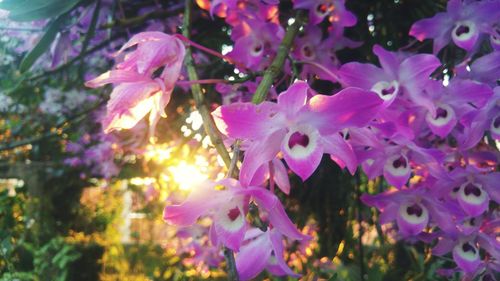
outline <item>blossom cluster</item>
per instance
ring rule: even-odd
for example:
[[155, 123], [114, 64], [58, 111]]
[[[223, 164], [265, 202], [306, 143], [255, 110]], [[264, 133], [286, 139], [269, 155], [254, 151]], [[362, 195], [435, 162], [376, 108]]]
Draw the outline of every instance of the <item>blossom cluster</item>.
[[[232, 179], [205, 182], [196, 187], [183, 204], [166, 206], [164, 216], [167, 222], [183, 226], [194, 224], [201, 216], [209, 216], [214, 221], [209, 231], [212, 244], [226, 247], [236, 252], [236, 267], [241, 279], [251, 279], [265, 269], [275, 275], [299, 276], [288, 267], [284, 257], [283, 239], [304, 241], [310, 238], [296, 229], [275, 193], [274, 183], [287, 195], [290, 191], [289, 170], [305, 181], [313, 174], [325, 154], [352, 174], [363, 171], [370, 180], [382, 176], [391, 188], [380, 194], [362, 196], [363, 202], [380, 210], [380, 224], [392, 223], [400, 238], [412, 241], [420, 240], [433, 245], [432, 254], [440, 256], [450, 253], [458, 267], [443, 273], [461, 272], [467, 277], [493, 278], [495, 272], [500, 271], [500, 245], [497, 238], [500, 225], [498, 206], [500, 202], [497, 141], [500, 137], [500, 54], [498, 49], [500, 1], [470, 1], [450, 0], [446, 11], [415, 23], [409, 33], [418, 40], [433, 39], [434, 54], [388, 51], [378, 44], [372, 47], [380, 65], [356, 62], [340, 63], [335, 52], [344, 47], [356, 47], [360, 44], [344, 37], [343, 28], [356, 25], [356, 17], [347, 10], [342, 0], [295, 0], [293, 8], [309, 10], [309, 22], [295, 42], [291, 56], [297, 62], [303, 64], [299, 80], [295, 80], [282, 92], [259, 104], [249, 102], [248, 90], [222, 84], [215, 87], [223, 94], [232, 94], [223, 105], [212, 111], [212, 117], [229, 144], [240, 140], [244, 154], [238, 180]], [[149, 120], [153, 125], [163, 113], [179, 75], [185, 52], [183, 44], [177, 37], [157, 32], [144, 32], [134, 36], [116, 55], [136, 45], [114, 69], [86, 83], [93, 88], [109, 83], [115, 84], [107, 109], [106, 132], [116, 128], [131, 128], [150, 111]], [[278, 1], [245, 1], [216, 0], [199, 4], [214, 17], [222, 17], [231, 28], [231, 35], [234, 45], [228, 56], [252, 71], [261, 71], [268, 66], [279, 50], [279, 45], [285, 34], [279, 15]], [[460, 63], [453, 66], [443, 65], [438, 52], [447, 46], [463, 49], [466, 54]], [[337, 82], [343, 87], [332, 95], [317, 93], [309, 83], [314, 77]], [[285, 67], [285, 77], [295, 77], [290, 67]], [[492, 50], [488, 54], [480, 50], [485, 44]]]

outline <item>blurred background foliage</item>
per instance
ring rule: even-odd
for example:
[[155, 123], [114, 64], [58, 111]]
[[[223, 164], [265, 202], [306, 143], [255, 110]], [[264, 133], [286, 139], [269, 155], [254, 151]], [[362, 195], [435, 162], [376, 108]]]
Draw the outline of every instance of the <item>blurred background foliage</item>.
[[[128, 132], [118, 133], [111, 142], [121, 142], [121, 148], [110, 146], [109, 160], [120, 165], [120, 173], [111, 177], [95, 175], [85, 166], [70, 166], [64, 161], [75, 155], [67, 150], [68, 144], [97, 133], [101, 130], [93, 115], [106, 101], [109, 90], [90, 91], [82, 86], [89, 74], [101, 73], [110, 68], [112, 61], [94, 56], [101, 50], [116, 50], [130, 35], [142, 30], [153, 19], [158, 21], [177, 20], [183, 7], [182, 1], [114, 0], [106, 15], [109, 21], [103, 26], [92, 26], [73, 42], [80, 47], [80, 53], [55, 68], [45, 68], [43, 63], [52, 41], [21, 52], [13, 50], [25, 40], [2, 30], [0, 41], [0, 92], [4, 97], [0, 104], [0, 280], [168, 280], [225, 279], [223, 268], [202, 267], [182, 261], [190, 258], [190, 253], [177, 253], [177, 247], [193, 238], [176, 236], [176, 230], [161, 220], [164, 204], [176, 190], [186, 195], [190, 177], [215, 177], [224, 172], [215, 168], [220, 161], [212, 150], [206, 148], [204, 132], [195, 124], [197, 119], [190, 96], [177, 89], [167, 109], [168, 118], [161, 120], [157, 128], [158, 138], [155, 145], [147, 145], [147, 140]], [[298, 177], [292, 176], [292, 191], [289, 197], [280, 194], [292, 219], [316, 239], [301, 251], [288, 255], [291, 265], [308, 280], [416, 280], [440, 280], [435, 271], [450, 261], [431, 256], [427, 247], [420, 243], [412, 245], [395, 241], [387, 230], [376, 224], [378, 212], [361, 204], [358, 196], [363, 192], [374, 193], [384, 187], [380, 180], [368, 182], [363, 175], [349, 176], [325, 157], [313, 176], [303, 184]], [[376, 1], [347, 1], [347, 7], [358, 16], [358, 24], [346, 30], [348, 38], [365, 42], [360, 48], [339, 51], [340, 61], [376, 61], [370, 49], [375, 43], [394, 50], [404, 47], [408, 50], [430, 51], [431, 43], [414, 44], [407, 35], [410, 25], [418, 19], [431, 16], [445, 7], [445, 1], [421, 0], [380, 0]], [[20, 12], [18, 18], [48, 22], [45, 29], [28, 32], [50, 37], [48, 33], [61, 31], [75, 23], [72, 14], [82, 7], [96, 7], [91, 10], [99, 12], [99, 5], [94, 1], [66, 1], [48, 0], [46, 9], [34, 14]], [[193, 40], [216, 51], [231, 43], [227, 26], [222, 19], [211, 19], [207, 12], [197, 8], [195, 16]], [[55, 87], [63, 98], [71, 99], [70, 92], [93, 96], [81, 104], [53, 115], [39, 108]], [[231, 66], [212, 58], [200, 57], [197, 65], [204, 78], [236, 76]], [[318, 79], [313, 85], [319, 92], [328, 93], [338, 86]], [[166, 13], [156, 12], [145, 17], [138, 14], [140, 8], [158, 4]], [[291, 1], [282, 0], [280, 6], [283, 23], [292, 14]], [[209, 100], [214, 103], [220, 102], [219, 96], [211, 86], [205, 88]], [[107, 33], [102, 42], [94, 43], [91, 39], [96, 30]], [[264, 273], [258, 279], [272, 278]], [[87, 143], [100, 141], [91, 139]]]

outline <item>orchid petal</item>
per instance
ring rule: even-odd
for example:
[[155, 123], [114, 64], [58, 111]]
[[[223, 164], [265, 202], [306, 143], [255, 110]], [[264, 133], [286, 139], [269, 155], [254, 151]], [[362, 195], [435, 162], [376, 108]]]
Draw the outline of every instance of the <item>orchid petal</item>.
[[357, 159], [355, 154], [350, 144], [343, 138], [338, 134], [334, 134], [322, 138], [325, 152], [331, 155], [332, 160], [336, 162], [342, 169], [347, 167], [350, 173], [353, 174], [356, 172], [357, 166]]
[[222, 133], [232, 138], [253, 139], [262, 139], [277, 130], [281, 125], [277, 117], [278, 109], [276, 103], [264, 102], [262, 104], [256, 105], [249, 103], [235, 103], [228, 105], [221, 106], [212, 113], [218, 128]]
[[321, 134], [325, 135], [335, 133], [344, 128], [351, 127], [360, 127], [364, 126], [376, 116], [378, 112], [382, 107], [383, 102], [374, 92], [363, 90], [359, 88], [350, 87], [342, 90], [333, 96], [317, 95], [310, 99], [308, 106], [311, 113], [307, 117], [312, 125], [317, 127]]

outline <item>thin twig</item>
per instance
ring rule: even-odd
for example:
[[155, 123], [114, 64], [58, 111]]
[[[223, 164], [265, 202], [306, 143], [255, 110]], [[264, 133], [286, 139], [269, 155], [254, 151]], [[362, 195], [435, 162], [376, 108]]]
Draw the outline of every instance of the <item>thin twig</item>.
[[288, 27], [285, 35], [278, 49], [276, 56], [271, 64], [265, 71], [262, 79], [256, 90], [252, 100], [253, 103], [258, 104], [262, 102], [266, 99], [268, 92], [275, 78], [281, 73], [285, 60], [289, 53], [292, 46], [294, 40], [299, 31], [300, 27], [304, 24], [305, 18], [304, 11], [300, 10], [296, 13], [295, 21], [292, 25]]
[[[237, 153], [232, 160], [222, 140], [221, 135], [217, 128], [204, 99], [200, 84], [196, 83], [191, 85], [191, 89], [196, 106], [202, 117], [204, 128], [212, 143], [223, 160], [231, 175], [237, 171], [236, 164], [232, 165], [233, 161], [237, 161]], [[233, 251], [225, 246], [224, 253], [228, 270], [228, 280], [235, 281], [239, 281], [239, 276], [236, 267]], [[183, 34], [185, 38], [189, 39], [190, 35], [191, 13], [193, 2], [190, 0], [185, 0], [185, 9], [183, 23]], [[186, 50], [185, 64], [188, 72], [189, 79], [195, 81], [199, 80], [195, 67], [192, 55], [191, 47], [187, 45]]]
[[[231, 158], [225, 147], [219, 132], [211, 115], [209, 108], [205, 102], [203, 93], [199, 84], [194, 84], [190, 86], [196, 106], [204, 122], [203, 123], [204, 128], [211, 141], [227, 167], [229, 167], [231, 162]], [[185, 64], [188, 72], [189, 80], [199, 80], [195, 67], [190, 46], [186, 46]], [[183, 33], [184, 37], [189, 38], [190, 34], [191, 13], [192, 1], [186, 0], [186, 4], [183, 25]]]

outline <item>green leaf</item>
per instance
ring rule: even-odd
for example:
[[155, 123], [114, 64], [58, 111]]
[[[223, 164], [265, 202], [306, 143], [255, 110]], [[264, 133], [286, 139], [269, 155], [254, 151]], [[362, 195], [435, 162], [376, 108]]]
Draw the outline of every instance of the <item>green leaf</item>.
[[20, 72], [24, 72], [31, 68], [31, 67], [41, 55], [47, 51], [54, 40], [58, 32], [60, 27], [67, 17], [64, 15], [58, 18], [50, 24], [47, 30], [37, 44], [23, 59], [21, 63], [19, 68]]
[[83, 0], [17, 0], [5, 1], [0, 3], [0, 9], [5, 9], [10, 11], [9, 18], [15, 21], [29, 21], [38, 20], [56, 17], [61, 15], [71, 10]]

